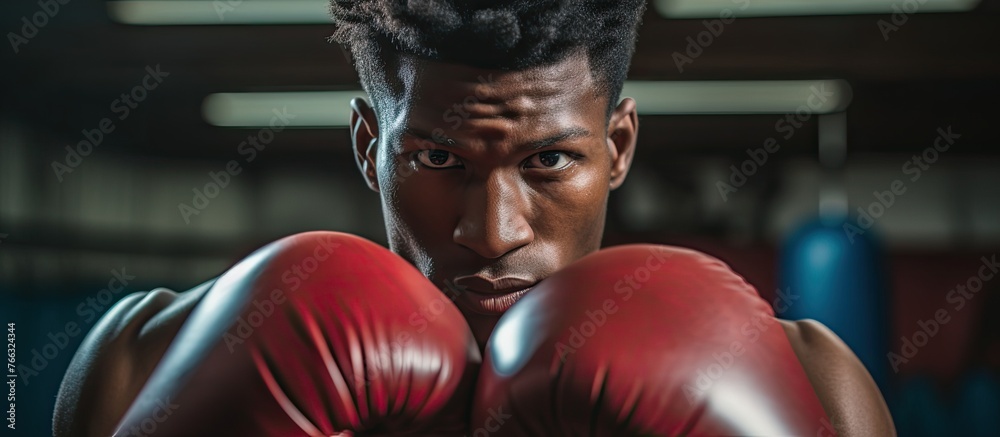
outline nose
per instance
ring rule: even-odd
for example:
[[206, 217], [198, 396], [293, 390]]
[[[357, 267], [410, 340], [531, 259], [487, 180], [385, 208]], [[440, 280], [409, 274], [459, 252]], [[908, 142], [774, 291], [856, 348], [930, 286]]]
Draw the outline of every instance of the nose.
[[453, 234], [453, 240], [485, 258], [496, 259], [533, 241], [534, 237], [533, 231], [526, 217], [530, 212], [530, 204], [519, 182], [515, 178], [504, 175], [502, 171], [495, 171], [486, 178], [469, 184], [466, 189], [462, 215]]

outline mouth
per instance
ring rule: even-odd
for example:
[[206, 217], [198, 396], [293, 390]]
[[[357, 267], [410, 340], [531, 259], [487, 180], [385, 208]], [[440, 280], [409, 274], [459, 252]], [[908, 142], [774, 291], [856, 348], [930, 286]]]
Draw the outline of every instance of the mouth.
[[507, 277], [508, 278], [492, 279], [476, 275], [455, 278], [454, 284], [458, 290], [455, 302], [460, 306], [472, 312], [484, 315], [497, 316], [504, 313], [532, 289], [539, 282], [536, 280]]
[[501, 315], [504, 313], [522, 297], [532, 289], [530, 288], [502, 294], [484, 294], [474, 291], [466, 290], [457, 297], [456, 302], [461, 306], [474, 312], [485, 315]]

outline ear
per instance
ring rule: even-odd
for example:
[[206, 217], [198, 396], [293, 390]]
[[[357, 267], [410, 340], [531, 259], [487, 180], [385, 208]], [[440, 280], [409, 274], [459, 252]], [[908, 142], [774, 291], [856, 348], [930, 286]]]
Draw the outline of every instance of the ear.
[[635, 99], [625, 98], [615, 109], [612, 113], [608, 125], [607, 142], [611, 156], [610, 190], [615, 190], [623, 184], [632, 162], [637, 141], [638, 123], [638, 118]]
[[378, 137], [378, 131], [377, 118], [373, 109], [361, 98], [355, 98], [350, 101], [352, 111], [350, 120], [351, 136], [355, 160], [370, 189], [379, 193], [376, 160]]

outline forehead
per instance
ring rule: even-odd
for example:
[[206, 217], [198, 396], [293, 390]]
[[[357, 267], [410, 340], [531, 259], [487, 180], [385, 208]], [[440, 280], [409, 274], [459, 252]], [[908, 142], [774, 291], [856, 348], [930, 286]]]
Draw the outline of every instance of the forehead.
[[503, 130], [504, 125], [517, 124], [519, 128], [529, 128], [533, 125], [558, 127], [568, 123], [603, 121], [605, 113], [604, 96], [599, 92], [585, 56], [572, 55], [557, 63], [515, 71], [485, 69], [464, 65], [409, 58], [401, 60], [399, 71], [401, 81], [405, 83], [403, 97], [408, 108], [407, 124], [430, 129], [440, 128], [450, 131], [478, 128], [480, 135], [483, 130]]

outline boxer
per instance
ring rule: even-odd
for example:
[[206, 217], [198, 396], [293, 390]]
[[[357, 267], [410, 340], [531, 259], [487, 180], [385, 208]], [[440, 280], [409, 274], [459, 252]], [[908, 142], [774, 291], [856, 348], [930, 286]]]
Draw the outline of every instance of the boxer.
[[[333, 39], [345, 48], [370, 99], [351, 101], [350, 130], [355, 158], [366, 185], [380, 197], [390, 249], [413, 266], [459, 310], [488, 362], [473, 393], [478, 399], [467, 425], [472, 436], [501, 431], [525, 436], [540, 428], [521, 427], [549, 410], [524, 409], [518, 379], [495, 369], [498, 320], [519, 300], [528, 299], [514, 311], [552, 324], [505, 319], [501, 326], [537, 328], [537, 343], [507, 345], [533, 366], [553, 347], [590, 307], [565, 306], [567, 293], [579, 293], [586, 304], [601, 302], [601, 289], [578, 287], [560, 271], [600, 249], [609, 193], [623, 184], [635, 153], [638, 118], [635, 100], [619, 96], [633, 51], [644, 1], [604, 1], [468, 2], [456, 0], [338, 1], [330, 3], [336, 29]], [[724, 345], [746, 316], [782, 327], [769, 330], [738, 363], [741, 375], [764, 375], [754, 387], [755, 408], [780, 424], [770, 428], [714, 428], [710, 417], [699, 423], [698, 414], [718, 406], [715, 395], [731, 391], [695, 390], [687, 410], [650, 401], [644, 409], [672, 424], [687, 423], [690, 428], [625, 427], [626, 432], [795, 430], [807, 429], [796, 424], [826, 421], [818, 435], [894, 435], [887, 407], [872, 379], [853, 353], [831, 331], [813, 321], [779, 321], [743, 288], [733, 286], [729, 269], [695, 269], [698, 286], [666, 275], [634, 302], [671, 295], [656, 308], [675, 315], [698, 314], [690, 326], [657, 323], [649, 316], [615, 318], [612, 328], [565, 357], [567, 363], [584, 367], [635, 359], [634, 372], [656, 369], [672, 387], [698, 382], [698, 372], [656, 365], [681, 357], [709, 357], [722, 351], [698, 345]], [[186, 376], [215, 368], [210, 352], [225, 341], [218, 336], [194, 364], [175, 358], [169, 343], [178, 335], [194, 335], [184, 322], [196, 315], [212, 323], [207, 310], [197, 313], [212, 295], [243, 294], [229, 282], [223, 287], [211, 282], [182, 293], [160, 290], [129, 296], [111, 310], [89, 334], [70, 366], [57, 400], [54, 427], [56, 435], [103, 435], [139, 419], [153, 401], [146, 393], [193, 392], [189, 384], [171, 388], [158, 377], [176, 364]], [[649, 336], [654, 326], [671, 341], [643, 354], [631, 354], [626, 341], [602, 353], [609, 334]], [[333, 395], [299, 390], [304, 397], [291, 402], [310, 411], [308, 423], [340, 423], [342, 416], [311, 403], [327, 404]], [[248, 369], [251, 381], [292, 363], [248, 367], [243, 358], [230, 365]], [[607, 405], [559, 398], [549, 408]], [[569, 394], [594, 381], [589, 373], [571, 381]], [[444, 412], [418, 417], [430, 430]], [[291, 348], [289, 354], [302, 354], [308, 365], [316, 350]], [[278, 336], [262, 336], [255, 348], [268, 349]], [[308, 288], [319, 295], [341, 292], [309, 283]], [[774, 369], [788, 369], [788, 380], [773, 380]], [[272, 408], [275, 401], [250, 388], [252, 394]], [[348, 424], [334, 430], [365, 432], [369, 429]], [[653, 376], [615, 374], [636, 382]], [[600, 277], [603, 262], [584, 270]], [[348, 361], [364, 361], [364, 356], [347, 352]], [[451, 350], [457, 343], [445, 339], [440, 349]], [[303, 343], [298, 332], [290, 332], [292, 344]], [[324, 332], [334, 333], [342, 327], [330, 324]], [[632, 401], [618, 394], [623, 409]], [[735, 310], [711, 312], [714, 305]], [[521, 405], [516, 412], [497, 408]], [[299, 427], [302, 436], [314, 430]]]

